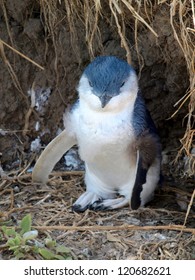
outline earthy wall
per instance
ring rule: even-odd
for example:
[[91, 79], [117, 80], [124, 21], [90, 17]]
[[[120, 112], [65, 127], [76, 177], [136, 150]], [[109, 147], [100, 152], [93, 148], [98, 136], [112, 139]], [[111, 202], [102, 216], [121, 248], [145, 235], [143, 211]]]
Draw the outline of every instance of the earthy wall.
[[[120, 8], [123, 13], [119, 13], [111, 1], [84, 1], [85, 5], [77, 1], [56, 1], [9, 0], [1, 1], [0, 14], [0, 36], [1, 40], [0, 79], [0, 142], [1, 162], [5, 168], [17, 167], [19, 163], [31, 159], [32, 151], [39, 149], [39, 140], [42, 147], [49, 142], [56, 134], [59, 128], [63, 129], [62, 119], [65, 108], [76, 99], [76, 87], [80, 76], [84, 68], [90, 61], [93, 55], [115, 55], [126, 59], [126, 52], [128, 47], [131, 55], [128, 56], [140, 77], [140, 87], [146, 100], [147, 105], [159, 130], [163, 145], [163, 149], [176, 152], [180, 145], [180, 140], [184, 135], [187, 122], [182, 120], [188, 111], [188, 105], [187, 101], [172, 119], [169, 119], [177, 108], [173, 105], [183, 97], [190, 85], [189, 78], [189, 72], [184, 55], [175, 37], [170, 20], [170, 7], [167, 3], [159, 4], [154, 1], [149, 2], [143, 1], [143, 6], [132, 5], [151, 29], [142, 22], [136, 19], [136, 14], [132, 13], [121, 4]], [[43, 70], [18, 54], [14, 51], [17, 50], [44, 68]], [[179, 18], [175, 16], [175, 28], [179, 35]], [[185, 19], [190, 27], [192, 23], [186, 11]], [[121, 47], [121, 34], [125, 35], [123, 43]], [[10, 50], [4, 43], [9, 44], [15, 50]], [[114, 18], [117, 12], [118, 21]], [[101, 2], [101, 9], [97, 4]], [[96, 2], [96, 6], [90, 4]]]

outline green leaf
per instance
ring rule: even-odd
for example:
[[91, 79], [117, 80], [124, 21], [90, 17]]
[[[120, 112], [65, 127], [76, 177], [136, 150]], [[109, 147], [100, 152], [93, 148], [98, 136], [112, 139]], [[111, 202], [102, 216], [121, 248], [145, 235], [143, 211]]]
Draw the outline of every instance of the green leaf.
[[10, 246], [9, 249], [10, 251], [14, 251], [14, 252], [19, 249], [19, 246], [17, 245], [13, 246]]
[[67, 258], [61, 255], [55, 255], [55, 259], [60, 260], [65, 260]]
[[47, 249], [43, 248], [41, 248], [40, 247], [39, 252], [44, 259], [49, 260], [55, 259], [55, 254], [51, 251]]
[[55, 247], [56, 245], [56, 241], [51, 239], [52, 238], [46, 238], [45, 240], [45, 244], [49, 249], [50, 247], [50, 249]]
[[10, 228], [5, 227], [7, 226], [2, 226], [1, 229], [7, 239], [10, 237], [15, 237], [17, 234], [15, 230], [16, 229]]
[[39, 249], [41, 249], [35, 246], [34, 245], [31, 249], [33, 253], [38, 254], [39, 253]]
[[6, 226], [2, 226], [1, 229], [5, 235], [6, 233], [7, 235], [7, 227]]
[[31, 230], [32, 220], [32, 219], [30, 214], [27, 214], [21, 221], [20, 225], [21, 229], [21, 232], [19, 233], [24, 234], [26, 232], [27, 232]]
[[22, 240], [20, 236], [18, 235], [14, 238], [12, 238], [8, 239], [7, 244], [10, 248], [11, 250], [11, 247], [15, 247], [16, 245], [16, 247], [20, 245], [21, 245]]
[[72, 260], [73, 258], [70, 256], [66, 256], [64, 259], [68, 260]]
[[72, 260], [72, 257], [71, 256], [63, 255], [55, 254], [54, 257], [55, 260]]
[[57, 253], [68, 253], [66, 254], [70, 253], [70, 249], [62, 245], [59, 245], [55, 248]]
[[9, 239], [6, 244], [7, 245], [10, 247], [13, 246], [15, 246], [15, 242], [14, 239]]
[[21, 252], [17, 252], [15, 255], [15, 257], [17, 260], [22, 259], [24, 259], [25, 255]]
[[18, 233], [17, 236], [14, 238], [16, 245], [20, 245], [22, 242], [22, 238]]
[[6, 230], [6, 234], [9, 236], [11, 236], [15, 237], [17, 233], [16, 232], [14, 229], [11, 228]]

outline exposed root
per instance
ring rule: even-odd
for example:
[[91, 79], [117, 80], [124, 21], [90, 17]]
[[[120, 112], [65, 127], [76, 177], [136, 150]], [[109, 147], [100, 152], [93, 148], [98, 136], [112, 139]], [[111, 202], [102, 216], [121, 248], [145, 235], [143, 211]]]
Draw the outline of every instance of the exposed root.
[[37, 63], [25, 55], [20, 52], [14, 48], [12, 47], [8, 44], [2, 40], [0, 38], [0, 44], [2, 44], [9, 48], [10, 49], [14, 52], [18, 54], [19, 55], [33, 64], [42, 70], [44, 70], [44, 67], [41, 66]]
[[27, 101], [27, 97], [24, 93], [21, 86], [18, 78], [14, 70], [6, 56], [4, 50], [4, 48], [2, 40], [0, 40], [0, 55], [8, 70], [8, 72], [9, 72], [15, 87], [17, 88], [17, 89], [26, 101]]

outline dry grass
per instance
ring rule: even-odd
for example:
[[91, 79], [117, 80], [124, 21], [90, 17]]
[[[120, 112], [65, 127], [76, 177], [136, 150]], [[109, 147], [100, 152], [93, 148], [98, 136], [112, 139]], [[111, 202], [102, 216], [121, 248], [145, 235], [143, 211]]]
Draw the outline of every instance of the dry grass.
[[23, 91], [21, 86], [20, 83], [20, 82], [12, 66], [7, 58], [5, 54], [3, 41], [1, 39], [0, 42], [0, 56], [2, 59], [2, 60], [6, 66], [9, 73], [12, 79], [13, 83], [19, 92], [26, 101], [27, 101], [27, 98]]
[[5, 55], [3, 50], [2, 52], [2, 47], [3, 49], [2, 45], [4, 45], [10, 49], [14, 52], [18, 54], [19, 55], [33, 64], [42, 70], [44, 70], [44, 67], [43, 67], [31, 59], [20, 52], [14, 48], [12, 47], [8, 44], [2, 40], [0, 40], [0, 43], [2, 55], [4, 58], [4, 63], [5, 61]]
[[[178, 153], [178, 157], [184, 153], [186, 155], [190, 158], [190, 162], [187, 174], [191, 176], [195, 173], [195, 155], [191, 154], [191, 150], [194, 146], [195, 134], [194, 124], [195, 120], [194, 114], [195, 110], [195, 36], [195, 23], [194, 4], [194, 0], [188, 1], [179, 1], [173, 0], [170, 9], [170, 22], [176, 39], [184, 55], [189, 75], [189, 88], [187, 92], [182, 99], [177, 102], [177, 106], [180, 103], [179, 107], [173, 116], [178, 112], [185, 102], [189, 101], [188, 112], [186, 116], [187, 120], [186, 131], [184, 136], [181, 140], [182, 146]], [[179, 24], [174, 23], [174, 18], [179, 18]], [[188, 16], [191, 15], [191, 17]]]
[[[161, 193], [157, 193], [153, 204], [148, 208], [131, 211], [127, 208], [120, 209], [120, 211], [107, 211], [96, 212], [87, 210], [85, 213], [74, 213], [71, 209], [72, 204], [83, 191], [83, 176], [82, 172], [69, 172], [53, 173], [47, 185], [43, 186], [32, 185], [31, 178], [31, 174], [25, 173], [26, 168], [19, 171], [7, 175], [1, 170], [2, 180], [0, 184], [0, 225], [6, 224], [11, 227], [16, 227], [18, 223], [27, 213], [31, 213], [33, 217], [33, 228], [38, 229], [40, 242], [47, 235], [70, 248], [75, 259], [190, 259], [194, 258], [195, 250], [194, 241], [195, 231], [194, 222], [195, 214], [192, 208], [194, 197], [194, 193], [184, 192], [187, 195], [188, 211], [180, 211], [179, 208], [173, 208], [173, 202], [179, 189], [175, 189], [167, 186]], [[0, 244], [0, 253], [3, 258], [9, 258], [9, 255], [4, 244]]]

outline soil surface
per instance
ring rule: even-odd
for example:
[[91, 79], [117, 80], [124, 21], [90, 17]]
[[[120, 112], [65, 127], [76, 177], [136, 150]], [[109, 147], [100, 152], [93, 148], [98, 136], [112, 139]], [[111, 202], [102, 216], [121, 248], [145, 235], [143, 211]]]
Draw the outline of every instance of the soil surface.
[[[23, 54], [44, 67], [44, 71], [40, 69], [5, 46], [4, 53], [10, 66], [4, 60], [0, 60], [0, 101], [0, 122], [1, 126], [0, 135], [0, 151], [2, 155], [1, 161], [4, 166], [8, 165], [20, 159], [21, 154], [31, 152], [31, 142], [40, 136], [41, 145], [47, 144], [56, 134], [59, 129], [63, 129], [63, 114], [67, 106], [73, 103], [77, 96], [76, 89], [81, 73], [90, 60], [88, 48], [85, 38], [85, 29], [82, 21], [76, 18], [77, 35], [75, 41], [63, 11], [63, 5], [58, 7], [61, 11], [55, 10], [59, 18], [53, 34], [47, 25], [43, 16], [43, 12], [38, 2], [29, 0], [20, 1], [14, 0], [7, 0], [5, 4], [7, 23], [2, 7], [0, 7], [0, 35], [2, 40], [8, 43]], [[174, 105], [185, 93], [189, 85], [187, 70], [183, 55], [174, 37], [169, 20], [169, 9], [164, 6], [159, 6], [155, 11], [152, 21], [152, 25], [159, 36], [158, 40], [144, 25], [138, 25], [138, 42], [139, 54], [144, 63], [140, 78], [140, 87], [149, 109], [159, 131], [164, 149], [169, 150], [180, 148], [179, 140], [183, 136], [185, 129], [185, 123], [183, 119], [186, 114], [187, 106], [182, 108], [174, 118], [169, 119], [176, 109]], [[102, 44], [94, 41], [93, 47], [94, 55], [115, 55], [125, 59], [125, 51], [121, 46], [120, 40], [115, 26], [107, 20], [112, 17], [108, 8], [105, 4], [104, 15], [99, 20], [99, 26]], [[132, 63], [138, 74], [140, 70], [138, 56], [136, 51], [132, 18], [127, 18], [126, 32], [131, 49]], [[35, 104], [32, 103], [32, 90], [35, 95]]]

